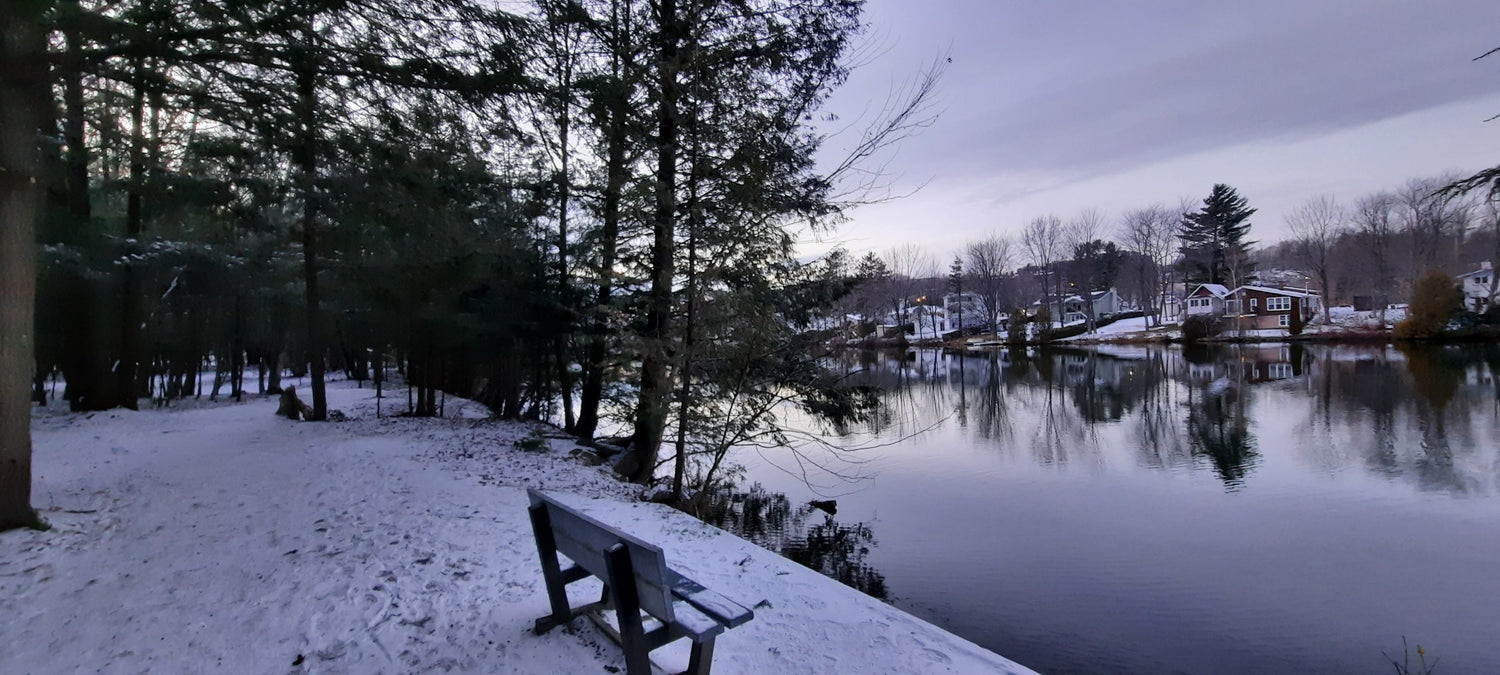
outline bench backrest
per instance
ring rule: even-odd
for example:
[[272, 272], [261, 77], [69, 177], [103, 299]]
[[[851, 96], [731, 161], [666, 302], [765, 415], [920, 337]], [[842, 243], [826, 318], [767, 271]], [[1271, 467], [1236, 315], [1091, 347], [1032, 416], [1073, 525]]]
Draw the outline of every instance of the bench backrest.
[[618, 543], [623, 543], [629, 550], [641, 607], [649, 614], [665, 623], [675, 621], [664, 553], [660, 548], [596, 520], [534, 489], [527, 489], [531, 504], [545, 506], [558, 551], [591, 574], [601, 579], [608, 579], [605, 550]]

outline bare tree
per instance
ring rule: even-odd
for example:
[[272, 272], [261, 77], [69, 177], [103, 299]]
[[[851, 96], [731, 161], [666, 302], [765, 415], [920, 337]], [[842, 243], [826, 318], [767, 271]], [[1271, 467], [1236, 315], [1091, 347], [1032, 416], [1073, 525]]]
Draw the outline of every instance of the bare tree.
[[1453, 183], [1454, 177], [1446, 176], [1432, 179], [1411, 179], [1396, 192], [1402, 229], [1411, 241], [1411, 262], [1410, 275], [1414, 278], [1431, 269], [1443, 269], [1449, 267], [1462, 241], [1470, 220], [1470, 207], [1463, 195], [1443, 191], [1442, 186]]
[[937, 263], [931, 254], [919, 245], [908, 243], [888, 249], [883, 257], [887, 267], [891, 273], [891, 278], [885, 286], [887, 290], [887, 299], [896, 315], [897, 325], [906, 325], [912, 302], [926, 282], [936, 275]]
[[[1500, 203], [1493, 199], [1486, 199], [1476, 209], [1477, 227], [1487, 230], [1491, 238], [1491, 253], [1489, 259], [1492, 265], [1496, 262], [1500, 262]], [[1486, 301], [1486, 308], [1494, 305], [1497, 294], [1500, 289], [1500, 277], [1495, 274], [1490, 274], [1490, 285]]]
[[1094, 312], [1092, 293], [1101, 273], [1098, 257], [1091, 254], [1091, 244], [1099, 239], [1105, 227], [1106, 218], [1099, 209], [1090, 208], [1083, 211], [1069, 221], [1065, 229], [1065, 245], [1075, 261], [1075, 273], [1080, 278], [1068, 280], [1080, 287], [1089, 331], [1094, 329], [1096, 319]]
[[1042, 304], [1047, 306], [1054, 296], [1057, 302], [1054, 316], [1057, 320], [1061, 319], [1061, 298], [1052, 292], [1052, 287], [1057, 284], [1048, 282], [1055, 279], [1054, 266], [1061, 256], [1064, 242], [1064, 230], [1061, 219], [1055, 215], [1049, 215], [1035, 217], [1023, 230], [1022, 243], [1032, 264], [1040, 270], [1043, 276], [1042, 288], [1043, 292]]
[[1297, 261], [1317, 278], [1323, 299], [1324, 322], [1329, 323], [1331, 298], [1329, 281], [1333, 250], [1339, 239], [1346, 232], [1347, 216], [1343, 209], [1332, 196], [1325, 195], [1312, 198], [1296, 209], [1288, 218], [1293, 238], [1293, 252]]
[[[859, 137], [823, 179], [836, 190], [830, 201], [845, 210], [854, 206], [889, 201], [909, 194], [896, 194], [893, 185], [897, 177], [888, 170], [890, 158], [884, 155], [905, 140], [921, 132], [936, 122], [941, 113], [936, 104], [937, 89], [951, 60], [945, 55], [935, 59], [911, 81], [889, 93], [875, 118], [862, 129]], [[837, 136], [850, 129], [852, 125], [831, 134]]]
[[1398, 234], [1394, 218], [1397, 202], [1393, 194], [1382, 192], [1361, 197], [1356, 204], [1353, 219], [1356, 234], [1361, 240], [1366, 257], [1366, 270], [1375, 302], [1378, 306], [1380, 322], [1384, 325], [1390, 289], [1394, 276], [1393, 248]]
[[980, 295], [985, 305], [987, 323], [991, 330], [999, 331], [998, 319], [1002, 310], [1002, 298], [1006, 285], [1005, 277], [1013, 264], [1013, 239], [993, 234], [987, 238], [969, 243], [966, 248], [967, 274], [970, 289]]
[[1166, 273], [1174, 257], [1175, 227], [1180, 217], [1163, 205], [1154, 204], [1149, 206], [1132, 210], [1124, 215], [1118, 239], [1125, 248], [1135, 254], [1135, 263], [1138, 268], [1137, 276], [1141, 294], [1148, 317], [1154, 316], [1157, 323], [1161, 323], [1162, 302], [1166, 281]]

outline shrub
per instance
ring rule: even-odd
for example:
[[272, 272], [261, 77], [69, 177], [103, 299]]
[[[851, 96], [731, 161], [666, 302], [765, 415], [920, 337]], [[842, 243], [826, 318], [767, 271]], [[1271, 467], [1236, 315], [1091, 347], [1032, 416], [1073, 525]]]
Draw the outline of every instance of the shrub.
[[1463, 308], [1463, 293], [1455, 280], [1449, 275], [1432, 270], [1416, 283], [1409, 305], [1407, 318], [1395, 327], [1393, 336], [1403, 339], [1420, 339], [1433, 337], [1442, 333], [1451, 316]]
[[1027, 341], [1027, 325], [1030, 320], [1023, 309], [1017, 308], [1011, 312], [1008, 321], [1008, 340], [1012, 343], [1023, 343]]
[[1187, 318], [1182, 324], [1182, 336], [1185, 341], [1191, 342], [1196, 341], [1219, 334], [1222, 328], [1218, 318], [1205, 315], [1195, 315]]
[[1302, 313], [1303, 309], [1302, 304], [1306, 300], [1297, 302], [1290, 314], [1287, 329], [1289, 335], [1294, 336], [1300, 335], [1303, 331], [1305, 326], [1305, 321]]

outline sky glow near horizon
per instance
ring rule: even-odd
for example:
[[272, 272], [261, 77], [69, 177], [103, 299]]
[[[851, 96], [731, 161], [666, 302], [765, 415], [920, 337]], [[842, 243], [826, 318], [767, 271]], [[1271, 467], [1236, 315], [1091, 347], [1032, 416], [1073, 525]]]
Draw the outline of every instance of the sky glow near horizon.
[[1054, 213], [1066, 219], [1090, 207], [1105, 212], [1111, 232], [1125, 210], [1158, 202], [1174, 208], [1183, 196], [1200, 201], [1217, 181], [1235, 186], [1256, 209], [1251, 238], [1267, 244], [1286, 237], [1285, 216], [1314, 195], [1331, 194], [1343, 202], [1420, 177], [1469, 172], [1500, 163], [1500, 121], [1484, 122], [1500, 112], [1500, 55], [1474, 62], [1473, 58], [1500, 44], [1500, 3], [1477, 0], [1321, 2], [1270, 0], [1233, 6], [1194, 2], [1025, 2], [1006, 0], [868, 0], [859, 66], [824, 109], [838, 116], [826, 129], [853, 128], [828, 140], [823, 157], [841, 157], [861, 126], [891, 94], [938, 57], [952, 57], [934, 102], [942, 117], [886, 156], [894, 193], [917, 192], [889, 202], [854, 208], [836, 231], [801, 246], [810, 255], [840, 245], [857, 254], [913, 242], [946, 261], [967, 242], [995, 233], [1016, 235], [1032, 217]]

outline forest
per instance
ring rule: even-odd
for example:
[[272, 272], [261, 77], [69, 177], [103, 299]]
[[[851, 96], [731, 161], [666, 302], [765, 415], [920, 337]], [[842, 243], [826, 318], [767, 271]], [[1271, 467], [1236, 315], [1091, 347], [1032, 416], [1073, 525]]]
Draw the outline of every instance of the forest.
[[29, 389], [33, 403], [46, 403], [51, 377], [74, 412], [168, 404], [177, 398], [281, 393], [284, 373], [308, 378], [306, 420], [328, 419], [325, 381], [331, 371], [380, 388], [393, 372], [408, 386], [403, 415], [437, 416], [443, 391], [480, 401], [500, 417], [552, 420], [584, 439], [611, 428], [629, 434], [627, 476], [641, 482], [672, 461], [675, 490], [711, 483], [729, 446], [777, 440], [776, 408], [790, 402], [834, 419], [860, 415], [869, 398], [817, 365], [822, 342], [804, 330], [811, 315], [850, 290], [842, 252], [808, 262], [794, 256], [794, 232], [821, 232], [871, 193], [869, 157], [928, 123], [926, 102], [940, 72], [934, 66], [857, 134], [848, 155], [820, 163], [819, 107], [848, 74], [846, 54], [861, 28], [859, 0], [547, 0], [502, 4], [471, 0], [143, 0], [91, 1], [6, 3], [3, 90], [5, 235], [4, 396], [0, 398], [0, 524], [26, 521], [29, 479], [28, 406], [10, 394]]

